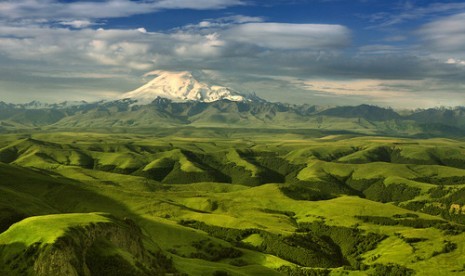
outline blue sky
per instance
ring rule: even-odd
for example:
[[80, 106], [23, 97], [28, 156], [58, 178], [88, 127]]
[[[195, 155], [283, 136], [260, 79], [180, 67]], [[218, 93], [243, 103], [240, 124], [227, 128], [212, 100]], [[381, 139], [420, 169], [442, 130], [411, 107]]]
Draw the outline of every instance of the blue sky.
[[141, 85], [151, 78], [143, 76], [154, 70], [192, 70], [205, 80], [247, 92], [254, 92], [263, 98], [275, 101], [328, 105], [355, 104], [364, 103], [404, 108], [465, 105], [465, 1], [295, 0], [156, 0], [134, 1], [126, 0], [74, 1], [42, 0], [0, 0], [0, 100], [9, 102], [83, 100], [91, 101], [106, 98], [114, 98]]

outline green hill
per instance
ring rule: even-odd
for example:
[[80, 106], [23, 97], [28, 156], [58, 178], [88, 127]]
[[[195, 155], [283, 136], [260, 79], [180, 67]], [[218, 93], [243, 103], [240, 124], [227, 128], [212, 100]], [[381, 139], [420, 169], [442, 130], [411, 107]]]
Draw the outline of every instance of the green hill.
[[16, 223], [0, 235], [0, 272], [5, 275], [116, 275], [162, 275], [166, 273], [175, 271], [170, 260], [152, 245], [152, 250], [145, 248], [141, 230], [130, 220], [120, 221], [106, 214], [89, 213], [87, 214], [61, 214], [31, 217]]
[[0, 148], [0, 273], [7, 275], [61, 275], [71, 271], [87, 275], [111, 275], [116, 268], [122, 275], [146, 275], [172, 273], [195, 275], [341, 275], [345, 274], [400, 275], [463, 274], [465, 242], [465, 172], [463, 155], [464, 141], [448, 139], [417, 139], [365, 136], [304, 131], [282, 132], [185, 128], [173, 130], [162, 129], [154, 134], [111, 134], [64, 132], [43, 132], [1, 135]]

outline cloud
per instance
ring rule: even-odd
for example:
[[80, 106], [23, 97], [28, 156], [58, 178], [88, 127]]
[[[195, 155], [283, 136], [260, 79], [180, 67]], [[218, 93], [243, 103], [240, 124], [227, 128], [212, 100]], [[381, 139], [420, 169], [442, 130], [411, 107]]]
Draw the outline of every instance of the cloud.
[[399, 87], [392, 88], [386, 85], [388, 83], [395, 84], [408, 82], [409, 83], [412, 81], [392, 81], [369, 79], [355, 79], [350, 80], [317, 80], [295, 81], [295, 85], [301, 85], [303, 89], [337, 95], [356, 95], [378, 98], [386, 98], [403, 96], [405, 92], [400, 90]]
[[[27, 22], [20, 24], [13, 23], [0, 25], [0, 69], [4, 68], [9, 73], [0, 75], [0, 91], [20, 90], [24, 93], [35, 94], [30, 98], [40, 98], [40, 95], [52, 95], [54, 90], [58, 95], [63, 91], [84, 91], [91, 84], [95, 85], [95, 89], [91, 89], [97, 96], [101, 92], [113, 90], [124, 92], [129, 89], [127, 85], [116, 84], [103, 77], [98, 78], [102, 73], [127, 75], [131, 79], [129, 83], [136, 86], [140, 84], [133, 79], [139, 79], [142, 74], [155, 69], [178, 70], [196, 70], [207, 69], [234, 72], [269, 74], [289, 74], [288, 69], [296, 70], [305, 69], [305, 64], [331, 54], [321, 48], [339, 49], [348, 43], [348, 29], [338, 25], [263, 23], [264, 18], [239, 15], [234, 15], [226, 17], [204, 20], [212, 25], [200, 28], [191, 26], [164, 32], [151, 32], [142, 27], [126, 30], [98, 28], [100, 29], [84, 28], [87, 23], [92, 24], [90, 20], [84, 23], [71, 20], [66, 22], [83, 28], [68, 28], [62, 25]], [[249, 38], [257, 31], [268, 32], [268, 38], [261, 42]], [[20, 85], [15, 88], [13, 80], [19, 83], [42, 83], [34, 89]], [[70, 86], [65, 88], [60, 84], [67, 81]], [[106, 83], [108, 87], [99, 87]], [[288, 42], [282, 43], [283, 38]], [[64, 77], [62, 71], [67, 73]]]
[[393, 54], [397, 54], [401, 53], [405, 51], [404, 47], [395, 46], [382, 44], [377, 44], [373, 45], [366, 45], [359, 47], [359, 53], [362, 53], [366, 55], [380, 55]]
[[89, 27], [97, 24], [88, 20], [72, 20], [70, 21], [60, 21], [59, 24], [65, 26], [70, 26], [74, 28], [84, 28]]
[[357, 105], [361, 103], [373, 104], [398, 108], [421, 108], [445, 105], [450, 106], [465, 104], [460, 89], [464, 85], [454, 82], [448, 82], [430, 78], [418, 80], [390, 80], [371, 78], [354, 78], [336, 79], [329, 77], [312, 77], [308, 75], [301, 77], [280, 74], [272, 75], [244, 73], [231, 71], [207, 71], [207, 73], [224, 85], [228, 85], [240, 91], [255, 92], [259, 96], [271, 101], [276, 101], [299, 104], [306, 103], [324, 105]]
[[221, 55], [221, 47], [225, 45], [225, 42], [219, 39], [219, 35], [217, 33], [213, 33], [204, 36], [200, 35], [191, 35], [179, 34], [172, 36], [178, 39], [178, 41], [182, 41], [182, 43], [178, 43], [178, 46], [176, 46], [174, 51], [177, 56], [186, 58], [213, 57]]
[[240, 24], [244, 23], [259, 22], [263, 22], [265, 19], [262, 17], [253, 16], [237, 15], [233, 15], [231, 16], [220, 18], [220, 21], [237, 23]]
[[189, 24], [176, 30], [189, 31], [201, 31], [206, 29], [211, 32], [217, 30], [223, 29], [231, 26], [231, 25], [247, 23], [256, 22], [263, 22], [265, 19], [262, 17], [249, 16], [241, 15], [233, 15], [229, 16], [211, 19], [206, 19], [202, 21], [197, 24]]
[[465, 100], [456, 100], [461, 97], [461, 92], [455, 92], [460, 85], [442, 82], [434, 79], [410, 80], [394, 80], [372, 79], [348, 79], [344, 80], [324, 79], [300, 79], [289, 77], [286, 80], [297, 87], [314, 93], [314, 97], [328, 97], [334, 100], [335, 98], [342, 99], [356, 98], [366, 103], [374, 103], [378, 105], [389, 106], [393, 106], [399, 108], [406, 108], [411, 109], [421, 107], [428, 107], [445, 105], [450, 106], [455, 106], [458, 104], [464, 104]]
[[162, 0], [154, 3], [153, 5], [158, 9], [194, 9], [198, 10], [209, 9], [221, 9], [232, 6], [245, 5], [245, 2], [240, 0]]
[[449, 54], [454, 53], [458, 54], [463, 58], [465, 58], [464, 50], [465, 48], [465, 13], [461, 13], [455, 15], [443, 18], [429, 23], [422, 26], [417, 33], [421, 38], [428, 49], [438, 53], [442, 53]]
[[91, 1], [79, 1], [67, 3], [54, 0], [22, 0], [18, 1], [12, 0], [9, 0], [0, 2], [0, 18], [17, 19], [47, 19], [51, 20], [71, 18], [72, 19], [94, 19], [109, 18], [126, 17], [139, 14], [146, 14], [165, 9], [193, 9], [198, 10], [221, 9], [233, 6], [245, 5], [246, 3], [241, 0], [155, 0], [141, 1], [119, 0]]
[[[103, 72], [126, 74], [132, 78], [132, 83], [146, 72], [157, 69], [178, 70], [198, 70], [207, 69], [220, 72], [226, 76], [237, 75], [236, 81], [244, 84], [251, 75], [260, 76], [278, 75], [302, 79], [314, 78], [322, 80], [328, 77], [369, 81], [412, 80], [440, 78], [455, 84], [450, 91], [460, 91], [460, 77], [464, 75], [465, 66], [451, 66], [443, 61], [410, 55], [390, 46], [382, 45], [369, 45], [359, 48], [355, 56], [344, 54], [345, 48], [349, 42], [350, 32], [347, 28], [339, 25], [265, 23], [236, 23], [232, 20], [217, 20], [229, 23], [220, 27], [190, 28], [175, 29], [168, 32], [149, 32], [143, 28], [127, 30], [105, 29], [72, 29], [33, 25], [23, 26], [0, 26], [0, 51], [4, 67], [13, 67], [18, 76], [40, 78], [45, 78], [47, 74], [55, 75], [62, 71], [81, 72], [80, 77], [84, 80]], [[268, 97], [278, 99], [280, 91], [294, 91], [295, 95], [310, 95], [321, 98], [337, 95], [319, 88], [310, 93], [305, 83], [282, 79], [278, 82], [255, 81], [249, 86], [244, 85], [240, 88], [249, 91], [267, 90]], [[380, 94], [373, 93], [363, 90], [348, 92], [334, 82], [333, 87], [347, 92], [338, 95], [342, 97], [363, 97], [367, 99], [382, 98]], [[103, 90], [108, 91], [110, 86], [116, 91], [124, 92], [127, 86], [111, 84]], [[54, 72], [38, 75], [32, 68], [45, 67]], [[410, 89], [414, 89], [415, 85], [411, 84]], [[73, 84], [80, 85], [77, 80]]]
[[431, 20], [439, 16], [446, 16], [456, 14], [465, 11], [465, 3], [432, 3], [425, 6], [416, 6], [413, 2], [407, 1], [402, 4], [394, 7], [394, 12], [383, 12], [377, 13], [370, 15], [368, 19], [376, 25], [370, 27], [372, 28], [385, 28], [390, 27], [404, 23], [409, 21], [416, 20], [424, 18]]
[[350, 44], [350, 31], [345, 27], [340, 25], [318, 24], [299, 24], [277, 23], [247, 23], [235, 26], [225, 32], [225, 36], [229, 39], [244, 43], [257, 45], [261, 47], [273, 49], [286, 49], [290, 50], [301, 49], [310, 49], [314, 50], [323, 49], [337, 49], [345, 47]]
[[[17, 1], [0, 2], [1, 7], [6, 8], [5, 2], [14, 8], [9, 19], [0, 19], [0, 90], [2, 95], [27, 94], [29, 98], [50, 97], [55, 93], [64, 97], [67, 92], [86, 96], [85, 101], [128, 91], [142, 84], [141, 76], [150, 70], [205, 70], [219, 79], [218, 84], [230, 85], [240, 91], [253, 92], [269, 100], [299, 103], [306, 102], [347, 104], [365, 102], [396, 106], [395, 101], [407, 100], [414, 101], [415, 97], [428, 97], [430, 104], [438, 104], [430, 99], [451, 97], [458, 103], [465, 84], [465, 67], [463, 63], [463, 14], [436, 19], [424, 25], [415, 33], [422, 41], [421, 48], [406, 44], [405, 37], [395, 37], [382, 44], [351, 45], [351, 31], [348, 27], [337, 24], [297, 24], [269, 22], [263, 17], [240, 15], [204, 19], [197, 23], [161, 32], [151, 32], [144, 26], [136, 26], [131, 29], [94, 28], [100, 21], [93, 15], [84, 18], [76, 17], [83, 5], [89, 5], [94, 9], [109, 7], [105, 16], [114, 16], [138, 13], [142, 5], [151, 5], [150, 9], [180, 8], [181, 3], [185, 9], [195, 1], [128, 1], [120, 0], [93, 2], [80, 1], [66, 4], [52, 0], [28, 0], [22, 9]], [[224, 5], [241, 5], [244, 1], [204, 1], [204, 7], [220, 8]], [[15, 15], [38, 4], [37, 13], [25, 18], [13, 19]], [[58, 6], [65, 8], [55, 16], [45, 14]], [[74, 16], [66, 19], [59, 18], [67, 13]], [[0, 18], [5, 11], [0, 8]]]
[[461, 66], [465, 65], [465, 60], [456, 59], [452, 58], [448, 58], [450, 59], [447, 59], [446, 63], [448, 64], [452, 64], [461, 65]]

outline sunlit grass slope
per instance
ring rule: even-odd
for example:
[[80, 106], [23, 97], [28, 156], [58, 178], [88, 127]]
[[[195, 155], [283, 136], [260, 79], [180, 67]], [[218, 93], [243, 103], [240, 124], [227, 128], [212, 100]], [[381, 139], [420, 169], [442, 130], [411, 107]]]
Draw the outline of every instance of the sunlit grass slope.
[[13, 225], [6, 231], [0, 235], [0, 244], [4, 245], [12, 243], [23, 243], [26, 247], [37, 242], [47, 244], [51, 244], [59, 237], [64, 235], [67, 229], [78, 226], [85, 226], [92, 223], [105, 222], [111, 221], [106, 217], [95, 213], [83, 214], [76, 214], [63, 214], [47, 215], [27, 218]]
[[130, 220], [119, 220], [106, 213], [75, 213], [71, 214], [59, 214], [30, 217], [14, 224], [6, 231], [0, 234], [0, 271], [4, 275], [113, 275], [117, 273], [121, 275], [147, 275], [157, 270], [161, 274], [175, 271], [170, 260], [153, 244], [145, 242], [149, 247], [145, 247], [141, 230]]
[[[172, 261], [177, 272], [192, 275], [228, 275], [319, 274], [401, 275], [462, 274], [465, 263], [465, 208], [465, 143], [459, 140], [439, 139], [414, 139], [337, 135], [310, 137], [293, 134], [259, 135], [255, 137], [185, 138], [176, 136], [156, 137], [150, 135], [78, 133], [39, 133], [26, 135], [4, 135], [0, 141], [0, 244], [0, 257], [5, 263], [15, 254], [18, 261], [10, 261], [5, 272], [13, 275], [45, 267], [48, 251], [38, 251], [36, 243], [54, 245], [63, 235], [75, 241], [69, 243], [71, 252], [79, 247], [83, 237], [91, 236], [96, 226], [103, 233], [126, 230], [140, 238], [139, 251], [129, 251], [124, 242], [106, 238], [93, 241], [87, 251], [102, 265], [109, 259], [130, 271], [144, 274], [151, 269], [160, 273], [175, 271], [154, 260]], [[70, 268], [85, 271], [82, 260]], [[27, 252], [38, 252], [41, 258], [31, 259]], [[107, 271], [93, 262], [94, 271]], [[18, 263], [18, 271], [10, 267]]]

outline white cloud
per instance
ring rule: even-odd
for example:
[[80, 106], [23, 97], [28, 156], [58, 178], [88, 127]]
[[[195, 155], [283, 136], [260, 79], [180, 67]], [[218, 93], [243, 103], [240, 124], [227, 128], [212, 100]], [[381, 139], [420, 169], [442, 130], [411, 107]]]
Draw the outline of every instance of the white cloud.
[[445, 16], [458, 13], [465, 11], [465, 3], [432, 3], [428, 5], [424, 6], [416, 6], [413, 2], [407, 1], [397, 7], [396, 11], [392, 13], [384, 12], [374, 14], [369, 17], [370, 21], [378, 24], [370, 28], [384, 28], [389, 27], [400, 24], [405, 22], [422, 18], [430, 18], [438, 16]]
[[187, 58], [210, 57], [217, 56], [221, 55], [221, 47], [225, 45], [225, 42], [220, 39], [218, 33], [212, 33], [206, 35], [180, 34], [176, 34], [172, 36], [178, 39], [177, 47], [176, 45], [175, 50], [175, 54], [178, 56]]
[[464, 65], [465, 65], [465, 60], [456, 59], [452, 58], [448, 58], [450, 59], [447, 59], [446, 64]]
[[406, 84], [412, 85], [417, 81], [391, 81], [371, 79], [356, 79], [352, 80], [303, 80], [295, 81], [295, 85], [301, 85], [303, 89], [337, 95], [352, 95], [365, 96], [375, 98], [386, 98], [404, 96], [407, 91], [402, 91], [399, 87]]
[[222, 9], [230, 6], [245, 5], [245, 2], [240, 0], [162, 0], [154, 3], [154, 6], [159, 9], [194, 9], [198, 10], [207, 9]]
[[148, 70], [154, 65], [149, 60], [145, 61], [137, 58], [138, 57], [145, 57], [148, 55], [149, 45], [142, 43], [127, 42], [127, 41], [109, 43], [108, 41], [100, 40], [96, 39], [89, 42], [86, 52], [89, 59], [96, 61], [100, 64], [114, 66], [123, 66], [138, 70]]
[[70, 26], [74, 28], [84, 28], [89, 27], [96, 24], [88, 20], [73, 20], [69, 21], [62, 21], [58, 23], [64, 26]]
[[241, 0], [154, 0], [141, 1], [119, 0], [91, 1], [79, 1], [68, 3], [61, 2], [56, 0], [30, 0], [8, 1], [9, 0], [0, 2], [0, 18], [19, 19], [48, 19], [52, 20], [69, 18], [74, 19], [89, 19], [108, 18], [125, 17], [140, 14], [146, 14], [165, 9], [194, 9], [198, 10], [221, 9], [232, 6], [245, 5], [245, 2]]
[[[311, 102], [315, 99], [339, 97], [339, 104], [360, 102], [383, 103], [415, 98], [415, 93], [432, 99], [449, 96], [453, 99], [458, 99], [464, 87], [465, 72], [462, 40], [464, 23], [459, 15], [437, 20], [424, 26], [417, 33], [425, 42], [420, 49], [443, 54], [439, 59], [432, 55], [420, 56], [408, 47], [379, 44], [350, 48], [351, 32], [346, 26], [326, 24], [294, 24], [266, 22], [266, 18], [237, 15], [204, 20], [199, 23], [163, 32], [150, 32], [142, 26], [129, 30], [101, 28], [97, 30], [88, 27], [101, 22], [93, 15], [83, 18], [75, 17], [82, 5], [89, 5], [94, 9], [106, 5], [112, 9], [105, 11], [106, 16], [139, 12], [140, 5], [151, 5], [165, 3], [165, 8], [178, 6], [183, 2], [186, 8], [195, 1], [160, 2], [119, 0], [98, 2], [75, 2], [55, 17], [45, 14], [56, 5], [70, 5], [51, 0], [22, 0], [28, 7], [39, 5], [37, 14], [21, 20], [0, 19], [0, 86], [0, 91], [14, 90], [23, 93], [46, 93], [50, 95], [59, 91], [94, 91], [87, 94], [114, 91], [124, 92], [139, 85], [140, 76], [145, 72], [157, 69], [178, 70], [196, 70], [207, 69], [211, 72], [224, 72], [225, 84], [239, 84], [247, 91], [255, 91], [261, 96], [268, 99], [302, 103], [302, 99]], [[18, 8], [18, 2], [0, 0], [0, 18], [7, 4], [13, 7], [12, 14], [25, 12]], [[211, 4], [210, 8], [221, 7], [220, 3], [241, 4], [237, 1], [203, 1]], [[342, 82], [328, 80], [328, 76], [355, 80]], [[75, 16], [65, 20], [61, 18], [66, 12]], [[268, 76], [277, 75], [284, 78], [271, 80]], [[228, 81], [229, 77], [235, 74], [239, 77]], [[25, 85], [36, 83], [38, 79], [41, 85]], [[397, 42], [405, 37], [391, 39]], [[112, 76], [116, 76], [114, 81], [108, 80]], [[130, 81], [121, 77], [127, 75]], [[44, 7], [47, 2], [51, 7]]]
[[231, 16], [223, 17], [211, 19], [206, 19], [202, 21], [197, 24], [190, 24], [177, 29], [177, 30], [181, 31], [196, 32], [201, 32], [206, 30], [208, 32], [213, 32], [228, 28], [234, 25], [248, 23], [264, 22], [264, 17], [257, 17], [241, 15], [233, 15]]
[[338, 49], [348, 46], [350, 42], [350, 31], [345, 27], [340, 25], [318, 24], [299, 24], [277, 23], [247, 23], [234, 26], [225, 32], [225, 36], [229, 39], [240, 42], [250, 44], [257, 45], [261, 47], [275, 49], [287, 49], [291, 50], [300, 49], [316, 50], [323, 49]]
[[399, 107], [412, 109], [422, 107], [424, 108], [444, 105], [449, 106], [454, 106], [465, 103], [460, 92], [456, 92], [460, 86], [456, 84], [448, 84], [434, 79], [412, 80], [393, 80], [371, 79], [353, 79], [341, 80], [319, 79], [305, 79], [287, 78], [288, 81], [297, 87], [310, 91], [316, 96], [327, 97], [348, 98], [358, 97], [365, 102], [371, 102], [379, 105]]
[[376, 55], [395, 54], [400, 53], [405, 51], [405, 48], [400, 47], [396, 46], [381, 44], [376, 44], [374, 45], [366, 45], [359, 47], [359, 53], [366, 55]]
[[238, 15], [234, 15], [232, 16], [231, 16], [220, 18], [220, 21], [237, 23], [241, 24], [244, 23], [259, 22], [263, 22], [265, 18], [261, 17], [252, 16]]
[[464, 52], [465, 46], [465, 13], [461, 13], [434, 21], [421, 27], [418, 33], [425, 43], [426, 47], [439, 53], [449, 53], [453, 52], [462, 54], [465, 58]]
[[[163, 39], [168, 35], [160, 34], [150, 34], [144, 33], [139, 30], [100, 30], [84, 29], [72, 30], [61, 28], [26, 26], [28, 27], [0, 27], [0, 53], [12, 60], [33, 62], [42, 62], [46, 65], [52, 67], [61, 64], [68, 64], [72, 66], [95, 66], [104, 65], [139, 70], [146, 70], [153, 66], [156, 59], [157, 53], [163, 52]], [[160, 47], [159, 51], [154, 51], [153, 47]]]
[[136, 30], [142, 33], [147, 33], [147, 30], [144, 28], [139, 28]]

